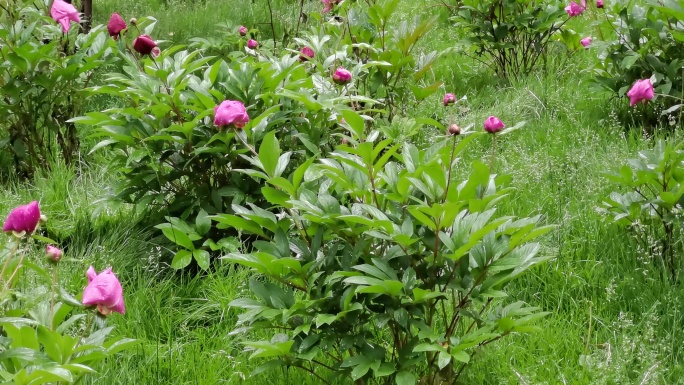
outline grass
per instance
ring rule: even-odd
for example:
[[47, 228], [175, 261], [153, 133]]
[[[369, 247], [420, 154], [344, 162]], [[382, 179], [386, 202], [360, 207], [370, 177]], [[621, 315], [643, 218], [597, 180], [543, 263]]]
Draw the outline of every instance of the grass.
[[[444, 57], [434, 71], [434, 77], [445, 81], [445, 88], [469, 99], [457, 118], [460, 126], [479, 125], [487, 115], [496, 115], [506, 122], [528, 121], [525, 128], [503, 139], [497, 150], [496, 171], [513, 175], [516, 192], [503, 209], [509, 214], [524, 216], [542, 214], [546, 222], [558, 224], [558, 229], [544, 240], [544, 250], [557, 258], [512, 284], [510, 300], [522, 300], [551, 313], [542, 323], [538, 333], [504, 339], [476, 356], [462, 383], [483, 384], [684, 384], [684, 352], [678, 341], [684, 340], [683, 289], [661, 277], [660, 272], [626, 232], [603, 221], [595, 208], [614, 187], [602, 176], [651, 143], [620, 127], [607, 96], [593, 89], [588, 71], [592, 52], [578, 52], [565, 61], [557, 54], [546, 69], [506, 86], [473, 60], [454, 55]], [[226, 305], [245, 291], [246, 273], [223, 264], [205, 276], [172, 272], [163, 256], [164, 247], [133, 211], [96, 202], [112, 180], [102, 172], [106, 157], [71, 170], [56, 164], [52, 172], [27, 183], [10, 182], [1, 187], [0, 213], [31, 199], [40, 199], [43, 210], [50, 216], [50, 235], [66, 244], [68, 256], [78, 260], [63, 278], [71, 292], [82, 290], [86, 266], [115, 266], [126, 291], [127, 315], [109, 317], [119, 334], [140, 339], [138, 348], [104, 364], [88, 384], [316, 384], [316, 379], [297, 371], [268, 372], [257, 378], [248, 378], [259, 363], [249, 361], [240, 343], [244, 336], [230, 334], [238, 315]], [[153, 15], [159, 20], [157, 34], [181, 42], [191, 36], [215, 36], [217, 22], [252, 25], [266, 21], [266, 1], [205, 0], [201, 3], [121, 0], [96, 4], [96, 22], [106, 22], [105, 16], [116, 10], [126, 18]], [[439, 28], [420, 47], [425, 50], [441, 50], [451, 45], [448, 22], [442, 17]], [[272, 1], [280, 13], [278, 28], [293, 20], [299, 2]], [[488, 159], [489, 143], [484, 141], [471, 147], [468, 157]], [[436, 102], [422, 105], [416, 115], [443, 115]], [[318, 1], [307, 2], [307, 11], [319, 9]], [[411, 8], [404, 3], [402, 13]]]

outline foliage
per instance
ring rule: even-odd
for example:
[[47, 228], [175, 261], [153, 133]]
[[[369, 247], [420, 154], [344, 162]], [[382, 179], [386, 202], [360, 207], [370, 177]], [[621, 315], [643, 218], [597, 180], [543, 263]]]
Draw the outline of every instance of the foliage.
[[[684, 1], [678, 0], [656, 1], [647, 0], [645, 5], [633, 3], [615, 2], [612, 11], [605, 14], [604, 30], [611, 30], [615, 32], [614, 39], [599, 45], [599, 62], [594, 71], [597, 83], [621, 98], [638, 79], [651, 78], [657, 94], [667, 97], [657, 99], [656, 106], [669, 108], [680, 104], [684, 96], [682, 67], [684, 63], [684, 34], [680, 22], [684, 16]], [[663, 115], [670, 114], [679, 107], [663, 111]]]
[[561, 30], [568, 18], [563, 9], [559, 7], [557, 2], [552, 3], [535, 0], [508, 1], [504, 0], [466, 0], [458, 2], [456, 15], [452, 18], [455, 22], [454, 27], [464, 32], [465, 36], [461, 43], [461, 50], [478, 58], [485, 56], [485, 60], [492, 60], [485, 63], [495, 70], [500, 76], [516, 78], [529, 74], [541, 61], [545, 61], [550, 45], [554, 43], [553, 35]]
[[[252, 358], [270, 358], [263, 368], [294, 366], [308, 371], [324, 381], [345, 376], [361, 383], [400, 384], [425, 384], [454, 383], [477, 350], [507, 335], [536, 330], [529, 324], [546, 314], [519, 302], [498, 306], [498, 298], [504, 297], [506, 284], [549, 257], [539, 256], [540, 245], [530, 241], [552, 230], [552, 226], [537, 226], [541, 217], [523, 218], [496, 215], [498, 204], [507, 198], [512, 189], [503, 187], [509, 178], [490, 174], [488, 167], [477, 160], [470, 176], [457, 184], [453, 179], [460, 153], [480, 134], [446, 137], [424, 151], [407, 142], [396, 142], [364, 127], [363, 117], [348, 109], [343, 114], [350, 127], [350, 146], [340, 146], [319, 162], [302, 164], [288, 177], [263, 175], [273, 193], [266, 198], [280, 211], [278, 216], [255, 207], [234, 206], [235, 215], [223, 214], [212, 217], [222, 226], [233, 226], [260, 239], [243, 246], [247, 253], [230, 253], [225, 259], [252, 269], [255, 275], [248, 285], [255, 298], [235, 299], [230, 305], [248, 310], [239, 317], [237, 333], [247, 330], [276, 330], [270, 341], [245, 342]], [[280, 150], [259, 153], [259, 160], [267, 153], [275, 161]]]
[[[27, 254], [35, 251], [35, 241], [53, 242], [46, 238], [36, 235], [21, 238], [16, 235], [10, 235], [5, 247], [0, 252], [0, 262], [3, 266], [0, 275], [0, 367], [0, 377], [3, 383], [20, 385], [47, 384], [74, 384], [86, 376], [95, 373], [96, 365], [137, 344], [135, 340], [126, 338], [109, 338], [113, 327], [107, 327], [105, 319], [93, 310], [87, 311], [79, 301], [59, 285], [58, 274], [60, 263], [27, 258]], [[94, 320], [99, 327], [93, 328]]]
[[112, 58], [109, 54], [110, 41], [104, 28], [96, 28], [87, 34], [79, 34], [76, 27], [64, 35], [59, 25], [46, 16], [47, 10], [42, 2], [28, 1], [12, 1], [0, 19], [0, 114], [3, 118], [0, 124], [0, 151], [11, 156], [15, 172], [24, 176], [31, 176], [36, 169], [49, 167], [55, 160], [61, 160], [69, 164], [77, 160], [80, 139], [75, 124], [66, 121], [82, 113], [85, 97], [81, 90], [89, 85], [95, 75], [95, 68], [111, 63]]
[[639, 158], [630, 160], [620, 168], [619, 173], [608, 175], [610, 180], [617, 183], [623, 192], [613, 192], [602, 204], [602, 212], [619, 225], [626, 226], [635, 233], [643, 248], [653, 255], [658, 255], [663, 265], [669, 272], [672, 279], [676, 281], [679, 262], [674, 258], [682, 253], [683, 248], [681, 227], [684, 220], [682, 213], [682, 205], [684, 201], [684, 143], [674, 145], [663, 140], [659, 140], [653, 149], [640, 151]]

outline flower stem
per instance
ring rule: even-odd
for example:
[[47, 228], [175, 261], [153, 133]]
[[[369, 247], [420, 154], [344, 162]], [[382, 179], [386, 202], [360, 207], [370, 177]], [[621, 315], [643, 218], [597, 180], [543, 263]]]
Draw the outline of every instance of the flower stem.
[[491, 153], [490, 160], [489, 170], [490, 174], [493, 172], [493, 168], [495, 159], [496, 143], [497, 136], [495, 133], [493, 136]]
[[58, 264], [53, 264], [52, 288], [52, 291], [50, 307], [50, 329], [54, 331], [54, 309], [56, 292], [56, 288], [58, 284]]
[[6, 270], [9, 265], [9, 263], [12, 258], [16, 253], [17, 252], [20, 241], [18, 239], [14, 239], [14, 244], [10, 250], [6, 257], [6, 259], [2, 269], [0, 272], [0, 283], [3, 280]]

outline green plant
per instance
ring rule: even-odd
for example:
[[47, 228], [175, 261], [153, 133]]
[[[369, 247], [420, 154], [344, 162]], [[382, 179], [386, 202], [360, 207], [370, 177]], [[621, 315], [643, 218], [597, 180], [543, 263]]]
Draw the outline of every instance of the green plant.
[[455, 27], [462, 31], [465, 36], [459, 45], [459, 50], [491, 67], [499, 76], [515, 78], [529, 74], [542, 61], [546, 61], [550, 46], [555, 43], [553, 36], [562, 29], [568, 18], [563, 9], [558, 6], [558, 2], [551, 3], [535, 0], [520, 0], [516, 1], [496, 0], [481, 1], [477, 0], [463, 0], [456, 4], [456, 16], [452, 17], [455, 22]]
[[639, 158], [630, 160], [627, 164], [621, 167], [619, 173], [608, 175], [609, 180], [617, 183], [623, 192], [612, 192], [607, 200], [602, 202], [601, 211], [617, 224], [628, 227], [640, 241], [642, 249], [651, 255], [658, 255], [663, 265], [669, 272], [672, 280], [676, 280], [679, 261], [675, 259], [682, 251], [682, 234], [681, 229], [683, 221], [682, 208], [684, 201], [684, 143], [673, 144], [660, 139], [653, 149], [640, 151]]
[[92, 309], [86, 312], [85, 306], [60, 285], [59, 273], [63, 252], [48, 250], [48, 258], [38, 259], [31, 258], [30, 254], [35, 254], [36, 242], [55, 243], [37, 234], [15, 233], [9, 232], [6, 244], [0, 252], [0, 315], [0, 379], [7, 384], [25, 385], [62, 383], [73, 384], [94, 373], [96, 365], [133, 346], [137, 341], [121, 337], [108, 338], [114, 327], [106, 327], [106, 318]]
[[479, 134], [446, 136], [424, 151], [409, 143], [397, 143], [365, 130], [362, 117], [349, 110], [341, 112], [350, 126], [350, 146], [340, 146], [317, 164], [309, 162], [299, 166], [289, 178], [269, 175], [266, 181], [275, 193], [267, 199], [282, 213], [278, 216], [253, 207], [234, 207], [235, 214], [213, 216], [219, 225], [232, 226], [259, 239], [243, 247], [250, 253], [230, 253], [225, 259], [252, 269], [255, 275], [248, 285], [255, 298], [235, 299], [230, 305], [248, 310], [238, 320], [239, 330], [277, 330], [270, 341], [244, 342], [252, 358], [271, 358], [262, 369], [283, 366], [302, 368], [324, 382], [340, 377], [352, 378], [358, 384], [424, 384], [455, 383], [477, 350], [510, 334], [536, 330], [530, 323], [546, 314], [519, 302], [499, 305], [507, 283], [549, 257], [539, 255], [540, 245], [530, 241], [550, 231], [554, 226], [538, 226], [541, 217], [519, 218], [496, 215], [498, 205], [513, 189], [503, 187], [510, 178], [491, 174], [487, 165], [477, 161], [470, 176], [459, 182], [458, 156]]
[[96, 73], [95, 68], [112, 63], [113, 58], [109, 53], [112, 43], [103, 27], [96, 28], [87, 34], [78, 34], [75, 27], [66, 35], [53, 20], [45, 16], [47, 12], [43, 2], [25, 1], [13, 1], [4, 10], [0, 22], [0, 112], [3, 118], [0, 124], [0, 151], [12, 157], [14, 172], [24, 176], [30, 176], [39, 168], [47, 168], [55, 161], [61, 160], [70, 165], [77, 159], [80, 140], [75, 124], [67, 121], [82, 113], [86, 96], [80, 91], [85, 87], [89, 86]]
[[[598, 64], [594, 70], [597, 85], [614, 93], [618, 97], [623, 97], [632, 85], [639, 79], [651, 78], [657, 94], [665, 97], [655, 98], [653, 107], [668, 110], [662, 111], [662, 115], [669, 115], [678, 109], [684, 95], [684, 78], [682, 70], [684, 63], [684, 30], [679, 23], [684, 15], [684, 1], [673, 0], [661, 1], [648, 0], [645, 6], [635, 3], [615, 2], [610, 13], [604, 9], [605, 21], [602, 27], [606, 30], [614, 30], [613, 39], [598, 45]], [[651, 120], [659, 118], [651, 113], [649, 116]]]

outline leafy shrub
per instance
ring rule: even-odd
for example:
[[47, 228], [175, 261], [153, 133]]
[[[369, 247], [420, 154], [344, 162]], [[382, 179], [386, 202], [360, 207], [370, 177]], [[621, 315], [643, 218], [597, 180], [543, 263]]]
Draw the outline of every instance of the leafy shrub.
[[67, 34], [63, 34], [60, 26], [46, 16], [46, 10], [35, 5], [33, 1], [25, 2], [10, 2], [0, 18], [0, 39], [4, 42], [0, 47], [0, 115], [4, 117], [0, 123], [0, 151], [11, 156], [15, 172], [25, 176], [31, 175], [36, 169], [49, 167], [50, 163], [60, 159], [69, 164], [78, 158], [79, 136], [75, 125], [67, 121], [82, 113], [86, 96], [80, 92], [92, 82], [97, 67], [111, 63], [109, 53], [110, 41], [103, 27], [96, 28], [88, 34], [79, 34], [74, 27]]
[[[93, 308], [86, 309], [82, 303], [59, 285], [60, 260], [64, 260], [61, 250], [48, 246], [47, 257], [42, 260], [30, 257], [37, 253], [36, 242], [54, 242], [30, 231], [17, 232], [7, 231], [8, 238], [0, 252], [0, 343], [0, 378], [3, 383], [20, 385], [47, 384], [72, 384], [80, 382], [84, 377], [95, 372], [94, 367], [99, 363], [136, 344], [135, 340], [109, 336], [114, 327], [106, 327], [106, 318]], [[32, 227], [38, 222], [37, 217]]]
[[464, 0], [458, 2], [456, 8], [455, 25], [465, 36], [460, 46], [463, 51], [491, 67], [502, 77], [519, 77], [530, 73], [541, 61], [545, 61], [550, 45], [554, 42], [553, 35], [560, 30], [568, 19], [564, 10], [555, 3], [533, 0], [508, 1], [504, 0]]
[[[454, 383], [477, 350], [507, 335], [532, 331], [530, 323], [546, 314], [519, 302], [498, 305], [507, 283], [548, 258], [539, 255], [540, 245], [530, 241], [551, 230], [552, 226], [537, 227], [540, 217], [518, 218], [497, 215], [497, 205], [511, 193], [505, 176], [491, 175], [488, 166], [477, 160], [471, 174], [458, 183], [458, 156], [478, 134], [446, 137], [423, 151], [409, 143], [389, 140], [376, 131], [366, 132], [363, 119], [353, 111], [342, 112], [349, 127], [349, 145], [340, 146], [320, 161], [301, 164], [288, 178], [269, 174], [263, 177], [274, 195], [266, 197], [278, 211], [277, 215], [253, 206], [234, 206], [234, 214], [222, 214], [212, 217], [221, 226], [232, 226], [259, 239], [243, 246], [244, 253], [230, 253], [225, 259], [252, 269], [255, 275], [248, 284], [254, 298], [235, 299], [230, 306], [247, 309], [239, 318], [237, 333], [254, 330], [273, 334], [270, 340], [244, 343], [252, 358], [271, 358], [259, 371], [280, 366], [297, 367], [313, 374], [324, 383], [346, 376], [360, 384], [427, 384]], [[269, 147], [267, 153], [280, 152]]]
[[[621, 98], [638, 79], [651, 78], [657, 94], [670, 97], [658, 98], [654, 105], [663, 108], [669, 108], [679, 104], [684, 96], [682, 69], [684, 62], [684, 34], [680, 25], [684, 12], [684, 1], [669, 0], [664, 2], [648, 0], [645, 5], [630, 3], [615, 2], [612, 11], [605, 13], [606, 19], [603, 30], [615, 30], [615, 39], [599, 45], [599, 63], [595, 71], [597, 83]], [[665, 115], [673, 111], [665, 111]]]
[[610, 180], [617, 183], [621, 191], [615, 191], [601, 204], [601, 211], [617, 224], [628, 227], [636, 236], [643, 250], [658, 258], [674, 281], [677, 276], [677, 268], [680, 263], [675, 257], [682, 254], [683, 249], [681, 228], [684, 221], [682, 214], [682, 205], [684, 201], [684, 144], [674, 145], [660, 139], [653, 149], [639, 152], [639, 158], [630, 160], [620, 168], [619, 173], [607, 175]]

